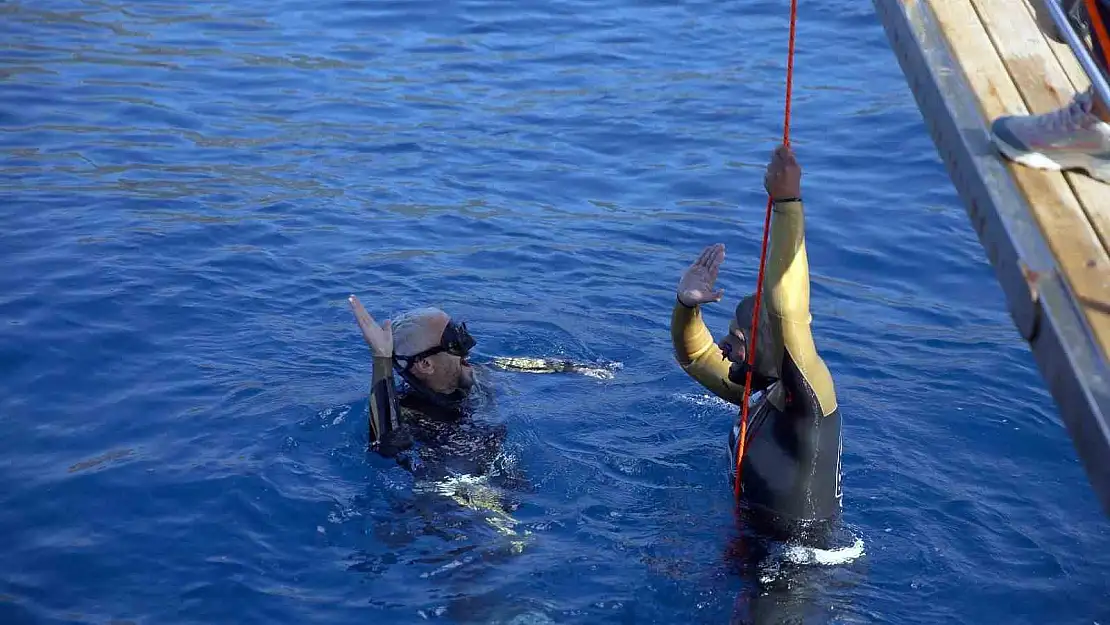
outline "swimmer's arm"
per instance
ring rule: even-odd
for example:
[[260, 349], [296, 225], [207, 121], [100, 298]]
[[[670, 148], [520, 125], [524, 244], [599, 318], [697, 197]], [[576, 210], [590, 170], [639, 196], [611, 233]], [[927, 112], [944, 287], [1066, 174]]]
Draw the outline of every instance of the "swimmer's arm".
[[738, 405], [743, 402], [743, 387], [728, 381], [730, 362], [723, 358], [702, 318], [700, 307], [687, 307], [676, 299], [671, 318], [671, 335], [676, 359], [685, 372], [709, 390], [726, 401]]
[[580, 363], [567, 359], [527, 357], [511, 357], [495, 356], [490, 360], [489, 365], [502, 370], [523, 373], [545, 374], [556, 373], [577, 373], [593, 377], [608, 379], [613, 377], [611, 367], [600, 366], [589, 363]]
[[371, 449], [386, 457], [394, 457], [407, 446], [401, 431], [401, 414], [392, 373], [392, 358], [375, 356], [373, 360], [373, 370], [369, 406], [369, 444]]
[[[824, 415], [830, 414], [836, 407], [837, 403], [831, 375], [826, 365], [817, 352], [811, 330], [810, 283], [804, 232], [804, 214], [802, 201], [777, 201], [774, 205], [766, 273], [769, 314], [777, 359], [787, 353], [816, 394]], [[776, 360], [776, 370], [782, 371], [782, 360]]]

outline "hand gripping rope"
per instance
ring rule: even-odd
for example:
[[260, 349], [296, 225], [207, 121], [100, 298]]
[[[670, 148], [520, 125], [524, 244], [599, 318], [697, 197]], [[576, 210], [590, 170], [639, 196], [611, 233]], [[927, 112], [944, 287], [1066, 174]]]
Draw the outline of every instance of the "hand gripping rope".
[[[753, 316], [747, 342], [747, 357], [748, 365], [741, 409], [741, 428], [736, 451], [734, 494], [738, 500], [741, 490], [741, 468], [747, 440], [747, 430], [752, 377], [754, 365], [757, 334], [769, 237], [769, 231], [773, 202], [772, 198], [768, 195], [764, 225], [761, 253], [755, 295]], [[791, 0], [788, 53], [786, 80], [783, 143], [790, 146], [790, 120], [797, 12], [797, 0]], [[1094, 0], [1087, 0], [1092, 4]]]

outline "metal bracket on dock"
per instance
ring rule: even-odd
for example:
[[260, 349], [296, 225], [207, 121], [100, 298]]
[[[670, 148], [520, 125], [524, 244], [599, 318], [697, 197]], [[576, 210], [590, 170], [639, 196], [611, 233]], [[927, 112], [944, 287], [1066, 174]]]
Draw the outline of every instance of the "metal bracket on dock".
[[[872, 0], [941, 157], [1006, 296], [1009, 311], [1021, 336], [1027, 341], [1092, 484], [1107, 514], [1110, 508], [1110, 369], [1068, 285], [1061, 275], [1028, 204], [990, 140], [988, 123], [926, 0]], [[1100, 72], [1091, 77], [1098, 90], [1110, 92]], [[1076, 34], [1061, 9], [1062, 33]], [[1056, 0], [1045, 0], [1057, 10]]]

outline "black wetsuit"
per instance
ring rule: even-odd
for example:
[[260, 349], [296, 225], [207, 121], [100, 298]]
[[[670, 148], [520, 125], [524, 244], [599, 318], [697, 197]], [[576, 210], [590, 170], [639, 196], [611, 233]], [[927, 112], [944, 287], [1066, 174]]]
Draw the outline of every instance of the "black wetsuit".
[[374, 375], [370, 396], [369, 435], [370, 448], [386, 457], [394, 458], [403, 466], [423, 478], [439, 479], [448, 475], [483, 475], [498, 454], [508, 431], [503, 424], [493, 424], [474, 418], [478, 408], [493, 401], [488, 391], [480, 382], [468, 392], [460, 391], [447, 395], [431, 392], [409, 375], [402, 375], [404, 385], [399, 392], [394, 382], [391, 359], [374, 358]]
[[[796, 537], [808, 529], [835, 523], [841, 508], [840, 464], [842, 443], [841, 418], [830, 372], [816, 350], [810, 328], [808, 265], [804, 239], [804, 217], [801, 201], [775, 203], [766, 276], [766, 324], [761, 324], [759, 334], [769, 333], [765, 340], [753, 341], [756, 347], [755, 358], [776, 376], [749, 413], [748, 433], [741, 468], [741, 486], [743, 502], [760, 514], [753, 515], [764, 532], [776, 537]], [[699, 307], [689, 308], [676, 301], [672, 314], [672, 337], [677, 359], [687, 373], [718, 396], [738, 406], [743, 400], [744, 383], [730, 380], [731, 363], [725, 359], [703, 321]], [[729, 437], [730, 456], [735, 464], [740, 425], [738, 420]], [[811, 542], [825, 543], [824, 539], [815, 538]]]
[[[475, 364], [475, 386], [468, 391], [460, 391], [447, 395], [431, 392], [410, 374], [399, 372], [405, 387], [399, 392], [395, 384], [392, 358], [374, 357], [370, 397], [369, 447], [384, 456], [394, 458], [402, 465], [425, 479], [439, 479], [448, 475], [484, 475], [498, 457], [508, 430], [503, 424], [489, 422], [486, 418], [494, 401], [492, 391], [483, 381], [486, 367], [507, 371], [532, 374], [573, 373], [602, 376], [608, 375], [608, 367], [577, 363], [566, 359], [523, 357], [491, 357], [487, 364]], [[500, 473], [498, 482], [505, 486], [519, 489], [525, 486], [524, 478], [511, 471]]]

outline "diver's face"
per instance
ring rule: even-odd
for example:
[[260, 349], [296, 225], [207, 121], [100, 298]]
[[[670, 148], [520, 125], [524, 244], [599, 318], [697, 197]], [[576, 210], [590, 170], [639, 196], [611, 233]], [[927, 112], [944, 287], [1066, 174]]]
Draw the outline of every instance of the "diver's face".
[[458, 389], [467, 390], [473, 387], [475, 381], [474, 372], [466, 358], [473, 341], [463, 324], [455, 324], [446, 314], [436, 320], [428, 326], [430, 344], [441, 346], [437, 352], [421, 358], [413, 368], [414, 373], [433, 391], [448, 394]]
[[746, 376], [745, 363], [747, 343], [745, 332], [739, 329], [734, 321], [730, 321], [729, 332], [718, 343], [722, 358], [730, 362], [728, 377], [730, 381], [744, 385]]
[[474, 384], [474, 372], [466, 357], [456, 355], [446, 352], [442, 352], [429, 357], [434, 370], [435, 379], [434, 384], [429, 380], [429, 386], [436, 387], [442, 392], [451, 392], [456, 389], [469, 390]]
[[729, 331], [717, 344], [721, 353], [722, 359], [728, 360], [735, 365], [743, 363], [747, 355], [746, 350], [747, 344], [746, 333], [737, 326], [735, 320], [731, 320], [729, 326]]

